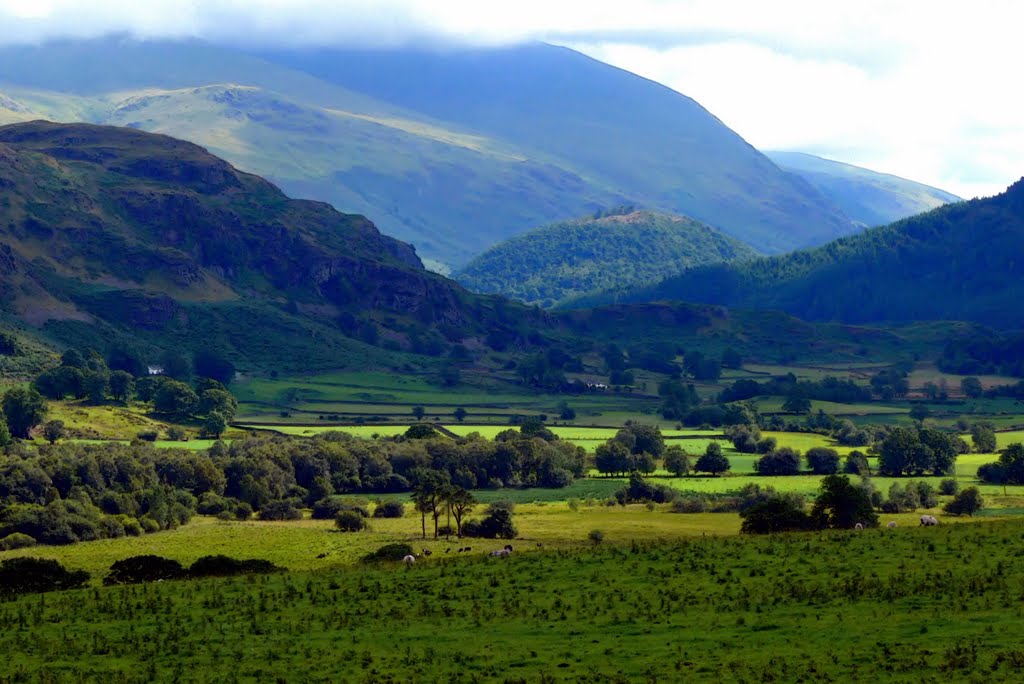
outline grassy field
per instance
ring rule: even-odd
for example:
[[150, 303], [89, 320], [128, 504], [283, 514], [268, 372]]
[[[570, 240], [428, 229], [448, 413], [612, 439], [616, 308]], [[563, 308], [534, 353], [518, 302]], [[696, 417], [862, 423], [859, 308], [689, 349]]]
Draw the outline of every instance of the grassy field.
[[681, 540], [605, 543], [596, 548], [517, 553], [507, 560], [476, 554], [426, 558], [412, 567], [367, 568], [337, 565], [329, 556], [321, 568], [270, 576], [85, 589], [0, 603], [0, 676], [10, 681], [201, 682], [441, 682], [908, 681], [1017, 681], [1024, 658], [1018, 636], [1024, 556], [1018, 553], [1019, 524], [995, 523], [936, 527], [792, 534], [758, 538], [696, 536]]

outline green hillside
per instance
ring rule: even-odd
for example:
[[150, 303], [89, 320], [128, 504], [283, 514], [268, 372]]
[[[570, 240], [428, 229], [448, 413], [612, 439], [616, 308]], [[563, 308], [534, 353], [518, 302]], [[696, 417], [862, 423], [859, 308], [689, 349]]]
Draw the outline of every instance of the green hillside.
[[1024, 269], [1024, 179], [999, 196], [943, 206], [928, 213], [833, 242], [821, 247], [772, 258], [761, 258], [743, 263], [698, 267], [649, 288], [629, 292], [609, 293], [575, 302], [580, 306], [600, 303], [681, 300], [766, 309], [779, 309], [807, 320], [849, 322], [951, 320], [970, 321], [1002, 329], [1024, 328], [1024, 312], [1019, 305], [1024, 293], [1019, 277]]
[[948, 203], [962, 201], [959, 197], [947, 192], [893, 175], [880, 173], [859, 167], [798, 152], [771, 151], [764, 153], [783, 170], [799, 175], [829, 198], [853, 220], [866, 226], [885, 225], [938, 207]]
[[56, 343], [95, 347], [103, 352], [122, 345], [138, 356], [153, 359], [160, 350], [221, 352], [242, 366], [286, 370], [399, 364], [401, 351], [441, 353], [454, 342], [526, 324], [530, 311], [470, 295], [452, 282], [424, 270], [410, 246], [383, 235], [364, 217], [340, 214], [324, 203], [291, 200], [265, 180], [239, 171], [191, 143], [124, 128], [34, 122], [0, 127], [0, 315], [33, 327]]
[[428, 262], [460, 266], [485, 249], [530, 227], [628, 202], [691, 216], [770, 253], [821, 243], [856, 229], [843, 213], [803, 180], [787, 175], [691, 99], [659, 85], [563, 48], [541, 45], [428, 53], [414, 50], [275, 52], [257, 55], [196, 42], [144, 42], [112, 39], [0, 48], [0, 123], [44, 119], [126, 125], [194, 141], [243, 169], [270, 179], [291, 195], [328, 201], [340, 210], [368, 215], [384, 232], [414, 244]]
[[625, 208], [616, 213], [605, 213], [543, 227], [501, 243], [472, 261], [454, 277], [469, 289], [479, 292], [501, 294], [527, 302], [549, 307], [569, 298], [600, 290], [649, 284], [679, 273], [689, 266], [757, 256], [753, 249], [721, 232], [688, 218]]

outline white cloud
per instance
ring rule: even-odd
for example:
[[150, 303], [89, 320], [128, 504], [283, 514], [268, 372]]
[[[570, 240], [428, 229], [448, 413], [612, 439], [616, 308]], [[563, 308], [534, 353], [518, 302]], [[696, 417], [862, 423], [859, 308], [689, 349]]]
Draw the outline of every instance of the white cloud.
[[902, 175], [969, 196], [997, 192], [1024, 173], [1017, 160], [1024, 159], [1024, 93], [1014, 85], [1015, 67], [1024, 61], [1024, 43], [1017, 35], [1024, 20], [1024, 7], [1014, 0], [989, 0], [971, 5], [951, 0], [836, 0], [725, 1], [721, 0], [648, 0], [575, 2], [559, 0], [199, 0], [0, 0], [0, 43], [36, 41], [54, 37], [87, 37], [122, 31], [141, 37], [195, 37], [218, 40], [298, 44], [397, 44], [427, 40], [464, 41], [487, 44], [539, 39], [570, 45], [596, 57], [661, 82], [690, 95], [759, 148], [800, 149]]

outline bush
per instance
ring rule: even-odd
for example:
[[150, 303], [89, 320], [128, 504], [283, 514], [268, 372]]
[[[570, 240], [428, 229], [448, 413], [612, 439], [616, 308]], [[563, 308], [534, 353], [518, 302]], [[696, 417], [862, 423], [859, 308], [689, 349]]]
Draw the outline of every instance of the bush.
[[167, 438], [171, 441], [183, 441], [187, 440], [187, 431], [183, 428], [176, 425], [172, 425], [167, 430]]
[[755, 464], [755, 468], [760, 475], [773, 476], [787, 476], [800, 474], [800, 453], [788, 447], [782, 447], [761, 457]]
[[968, 487], [959, 492], [943, 509], [946, 513], [958, 516], [964, 514], [971, 516], [983, 507], [984, 503], [979, 491], [977, 487]]
[[302, 517], [302, 512], [297, 503], [293, 500], [287, 499], [272, 501], [264, 505], [260, 511], [259, 516], [260, 520], [273, 521], [281, 521], [300, 520]]
[[137, 433], [137, 438], [141, 440], [150, 442], [154, 442], [158, 439], [159, 435], [158, 431], [154, 430], [144, 430]]
[[373, 514], [373, 518], [402, 518], [405, 514], [405, 507], [401, 502], [395, 501], [388, 501], [380, 504], [375, 507]]
[[805, 455], [808, 466], [815, 475], [828, 475], [838, 473], [840, 458], [837, 452], [833, 449], [825, 447], [813, 447], [807, 451]]
[[844, 464], [843, 473], [861, 476], [870, 476], [870, 468], [866, 456], [862, 452], [854, 450], [849, 453], [845, 460]]
[[512, 521], [512, 513], [502, 508], [494, 510], [492, 504], [489, 515], [480, 521], [468, 521], [463, 524], [463, 537], [476, 537], [510, 539], [515, 539], [517, 532]]
[[413, 555], [413, 550], [412, 546], [406, 543], [392, 543], [383, 546], [362, 558], [362, 562], [368, 563], [383, 562], [395, 562], [403, 560], [407, 555]]
[[509, 500], [499, 500], [491, 503], [485, 511], [487, 515], [493, 515], [495, 512], [500, 510], [505, 511], [511, 515], [514, 511], [515, 503]]
[[225, 577], [250, 574], [266, 574], [283, 570], [269, 561], [261, 559], [255, 559], [241, 560], [221, 555], [212, 555], [199, 558], [189, 567], [188, 574], [192, 578], [211, 577]]
[[104, 585], [130, 584], [169, 579], [176, 579], [185, 575], [185, 568], [177, 561], [154, 555], [140, 555], [117, 561], [111, 565], [109, 574], [103, 580]]
[[12, 595], [30, 593], [39, 593], [80, 587], [89, 580], [89, 573], [82, 571], [69, 571], [56, 561], [47, 559], [25, 557], [27, 558], [15, 558], [0, 562], [0, 595], [5, 594]]
[[743, 519], [740, 532], [750, 534], [764, 534], [788, 531], [804, 530], [810, 527], [811, 519], [805, 512], [792, 501], [785, 497], [776, 497], [756, 504], [740, 514]]
[[939, 493], [943, 495], [955, 495], [959, 490], [959, 485], [958, 481], [952, 478], [946, 478], [941, 481], [939, 487]]
[[160, 531], [160, 526], [158, 522], [149, 516], [143, 516], [137, 520], [146, 534]]
[[671, 510], [674, 513], [702, 513], [707, 511], [708, 507], [708, 502], [704, 499], [700, 497], [684, 497], [674, 501]]
[[337, 514], [346, 509], [347, 505], [339, 499], [330, 497], [326, 497], [314, 503], [312, 507], [311, 519], [324, 520], [328, 520], [336, 518]]
[[347, 532], [353, 532], [363, 530], [366, 526], [366, 522], [364, 517], [357, 512], [352, 510], [343, 510], [336, 515], [335, 522], [336, 526], [340, 531]]
[[0, 539], [0, 551], [12, 550], [31, 547], [36, 545], [37, 541], [32, 536], [25, 534], [16, 532]]
[[604, 538], [604, 534], [601, 530], [595, 529], [588, 532], [588, 538], [593, 544], [597, 545], [603, 542]]

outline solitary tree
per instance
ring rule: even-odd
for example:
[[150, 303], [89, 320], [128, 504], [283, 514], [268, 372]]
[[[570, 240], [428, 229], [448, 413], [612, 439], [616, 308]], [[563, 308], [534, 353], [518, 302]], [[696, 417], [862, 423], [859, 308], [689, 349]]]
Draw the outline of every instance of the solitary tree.
[[833, 449], [825, 447], [813, 447], [807, 451], [805, 455], [808, 465], [814, 474], [819, 475], [825, 475], [838, 473], [839, 467], [839, 454]]
[[464, 421], [468, 413], [466, 409], [462, 407], [458, 407], [453, 411], [453, 415], [459, 423]]
[[997, 445], [996, 437], [994, 432], [989, 426], [982, 424], [975, 424], [971, 430], [971, 437], [974, 447], [975, 452], [980, 453], [990, 453], [995, 452]]
[[203, 433], [215, 439], [219, 439], [221, 435], [227, 428], [228, 422], [225, 416], [218, 412], [214, 411], [207, 416], [203, 422]]
[[412, 408], [412, 413], [416, 419], [416, 420], [420, 420], [424, 417], [426, 412], [424, 406], [417, 405]]
[[716, 475], [727, 471], [731, 468], [731, 464], [722, 452], [721, 445], [714, 441], [709, 443], [704, 455], [699, 458], [694, 466], [694, 471], [699, 472], [706, 472]]
[[798, 394], [791, 394], [785, 401], [782, 406], [782, 410], [792, 413], [799, 414], [805, 414], [809, 413], [812, 407], [811, 401], [808, 398]]
[[59, 420], [52, 420], [45, 423], [42, 429], [43, 437], [51, 444], [53, 444], [64, 436], [65, 431], [65, 427], [63, 422]]
[[961, 390], [967, 397], [974, 398], [980, 397], [983, 393], [983, 387], [979, 379], [975, 377], [966, 377], [961, 380]]
[[2, 407], [9, 430], [14, 437], [21, 439], [29, 439], [31, 430], [45, 419], [47, 408], [46, 402], [40, 393], [34, 389], [18, 387], [10, 390], [3, 396]]

